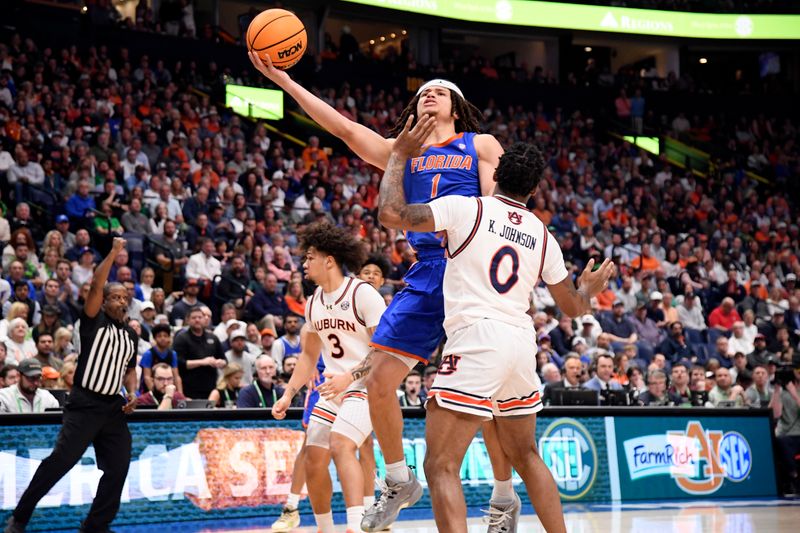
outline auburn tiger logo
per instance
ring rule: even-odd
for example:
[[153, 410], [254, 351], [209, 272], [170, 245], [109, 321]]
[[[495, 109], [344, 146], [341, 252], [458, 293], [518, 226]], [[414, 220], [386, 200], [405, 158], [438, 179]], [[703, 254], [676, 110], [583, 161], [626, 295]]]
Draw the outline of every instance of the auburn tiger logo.
[[514, 212], [508, 212], [508, 218], [511, 223], [515, 225], [517, 225], [521, 224], [522, 220], [522, 218], [521, 214]]

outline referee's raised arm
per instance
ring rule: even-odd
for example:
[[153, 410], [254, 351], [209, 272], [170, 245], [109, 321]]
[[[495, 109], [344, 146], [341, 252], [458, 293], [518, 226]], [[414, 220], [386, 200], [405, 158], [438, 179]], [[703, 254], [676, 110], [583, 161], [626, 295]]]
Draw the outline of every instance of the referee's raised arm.
[[84, 306], [84, 313], [89, 317], [93, 318], [98, 314], [102, 306], [104, 289], [112, 266], [119, 252], [124, 249], [126, 242], [124, 238], [113, 238], [112, 248], [103, 261], [96, 267], [91, 283], [90, 290], [86, 298]]

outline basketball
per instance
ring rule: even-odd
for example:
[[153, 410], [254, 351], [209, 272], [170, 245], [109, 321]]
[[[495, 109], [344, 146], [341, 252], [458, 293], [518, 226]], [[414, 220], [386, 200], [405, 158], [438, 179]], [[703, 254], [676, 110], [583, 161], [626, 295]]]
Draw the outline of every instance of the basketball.
[[283, 70], [287, 69], [296, 64], [302, 57], [307, 46], [307, 35], [302, 21], [292, 12], [282, 9], [268, 9], [256, 16], [249, 26], [246, 37], [248, 49], [257, 52], [263, 61], [267, 54], [276, 68]]

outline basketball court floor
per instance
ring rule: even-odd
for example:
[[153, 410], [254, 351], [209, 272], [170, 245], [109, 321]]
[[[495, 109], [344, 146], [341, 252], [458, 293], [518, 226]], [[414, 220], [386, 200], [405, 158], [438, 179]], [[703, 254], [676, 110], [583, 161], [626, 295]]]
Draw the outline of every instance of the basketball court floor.
[[[611, 504], [566, 504], [565, 511], [567, 530], [571, 533], [791, 533], [800, 531], [800, 500], [777, 500], [740, 500]], [[124, 533], [230, 533], [269, 532], [269, 520], [247, 519], [222, 522], [182, 522], [114, 527], [115, 532]], [[437, 531], [429, 510], [411, 510], [403, 511], [402, 519], [391, 528], [394, 533], [433, 533]], [[526, 506], [518, 529], [520, 533], [536, 533], [544, 531], [530, 507]], [[487, 526], [482, 522], [480, 509], [470, 509], [469, 533], [484, 533]], [[304, 515], [303, 526], [294, 531], [305, 533], [315, 533], [312, 516]], [[337, 531], [344, 532], [344, 516], [336, 516]]]

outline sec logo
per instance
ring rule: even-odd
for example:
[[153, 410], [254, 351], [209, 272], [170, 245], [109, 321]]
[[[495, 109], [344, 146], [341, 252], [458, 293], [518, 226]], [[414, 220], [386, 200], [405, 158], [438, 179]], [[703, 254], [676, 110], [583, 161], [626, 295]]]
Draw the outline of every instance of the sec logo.
[[539, 441], [539, 449], [541, 457], [550, 470], [556, 482], [560, 495], [567, 500], [576, 500], [585, 496], [592, 487], [597, 476], [598, 462], [596, 446], [588, 430], [580, 423], [573, 419], [563, 418], [555, 421], [547, 427]]
[[719, 459], [727, 478], [735, 482], [743, 481], [749, 474], [752, 467], [752, 459], [751, 450], [748, 442], [742, 435], [737, 432], [728, 432], [723, 437], [719, 446]]

